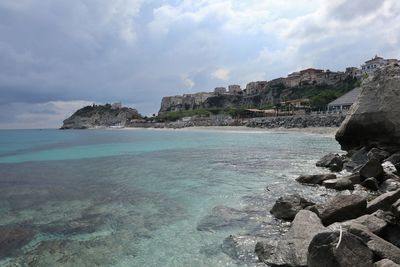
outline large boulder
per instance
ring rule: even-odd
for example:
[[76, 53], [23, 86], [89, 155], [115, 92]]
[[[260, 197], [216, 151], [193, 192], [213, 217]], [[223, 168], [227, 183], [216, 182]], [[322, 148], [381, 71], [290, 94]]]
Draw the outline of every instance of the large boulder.
[[256, 253], [259, 259], [268, 265], [273, 266], [288, 266], [286, 267], [295, 266], [307, 266], [307, 253], [308, 247], [311, 241], [316, 234], [326, 231], [326, 229], [322, 224], [320, 220], [316, 214], [310, 211], [304, 210], [299, 211], [294, 220], [290, 229], [283, 238], [278, 241], [262, 242], [258, 242], [256, 246]]
[[354, 185], [352, 181], [347, 177], [341, 177], [339, 178], [328, 180], [323, 181], [322, 185], [326, 187], [327, 188], [333, 189], [341, 191], [342, 190], [354, 190]]
[[400, 65], [392, 64], [376, 72], [377, 73], [362, 83], [362, 89], [360, 95], [356, 101], [352, 106], [348, 115], [335, 135], [343, 150], [348, 150], [372, 143], [393, 144], [400, 144], [400, 109], [399, 100], [400, 78]]
[[295, 180], [301, 183], [308, 184], [317, 184], [321, 185], [323, 181], [332, 179], [336, 179], [336, 175], [334, 174], [319, 174], [315, 175], [301, 175]]
[[286, 195], [278, 199], [270, 211], [272, 215], [279, 219], [289, 220], [293, 220], [298, 212], [303, 209], [307, 207], [315, 204], [305, 199], [298, 194], [293, 194], [289, 195]]
[[366, 214], [367, 201], [365, 197], [355, 194], [350, 195], [341, 195], [337, 196], [328, 202], [323, 205], [324, 207], [320, 213], [320, 217], [324, 225], [329, 225], [335, 222], [340, 222], [356, 218], [362, 215]]
[[316, 235], [311, 242], [308, 248], [308, 259], [307, 257], [308, 267], [373, 267], [373, 253], [360, 238], [347, 232], [343, 232], [340, 241], [340, 232], [336, 231], [337, 232], [324, 232]]

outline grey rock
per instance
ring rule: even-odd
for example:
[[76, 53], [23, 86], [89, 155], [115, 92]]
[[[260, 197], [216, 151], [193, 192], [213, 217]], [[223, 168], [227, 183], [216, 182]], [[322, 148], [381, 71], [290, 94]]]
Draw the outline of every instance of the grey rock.
[[286, 195], [278, 199], [270, 211], [272, 215], [279, 219], [289, 220], [293, 220], [298, 212], [302, 209], [315, 204], [305, 199], [298, 194], [292, 194], [290, 195]]
[[399, 265], [388, 259], [383, 259], [377, 262], [375, 262], [373, 266], [376, 267], [400, 267], [400, 265]]
[[320, 220], [316, 214], [310, 211], [305, 210], [301, 210], [296, 216], [289, 231], [279, 241], [261, 242], [257, 243], [256, 248], [256, 253], [259, 259], [268, 265], [273, 266], [307, 266], [307, 249], [313, 237], [317, 234], [326, 230], [326, 228], [322, 225]]
[[378, 179], [379, 178], [383, 175], [383, 168], [379, 160], [375, 158], [371, 158], [363, 165], [359, 171], [359, 173], [362, 178], [366, 178], [373, 177]]
[[365, 197], [353, 194], [354, 195], [341, 195], [337, 196], [328, 202], [324, 204], [324, 209], [320, 213], [320, 217], [324, 225], [329, 225], [335, 222], [339, 222], [348, 220], [356, 218], [362, 215], [366, 214], [367, 201]]
[[399, 163], [400, 163], [400, 152], [396, 152], [386, 159], [386, 161], [390, 162], [395, 165]]
[[361, 238], [367, 245], [370, 250], [373, 251], [376, 257], [383, 259], [389, 259], [398, 264], [400, 263], [400, 249], [389, 242], [378, 236], [369, 231], [365, 226], [354, 224], [350, 227], [349, 232]]
[[345, 177], [340, 177], [342, 178], [339, 178], [328, 180], [323, 181], [322, 184], [324, 186], [327, 188], [333, 189], [341, 191], [342, 190], [354, 190], [354, 186], [353, 182], [349, 179]]
[[326, 155], [322, 158], [316, 163], [316, 166], [321, 167], [329, 168], [331, 171], [338, 172], [342, 170], [343, 168], [343, 162], [342, 157], [338, 154], [331, 153], [327, 155]]
[[394, 215], [398, 218], [400, 218], [400, 197], [394, 204], [393, 202], [392, 208], [391, 208]]
[[384, 231], [388, 224], [387, 223], [384, 219], [378, 217], [372, 214], [372, 215], [367, 214], [359, 217], [355, 219], [338, 223], [331, 224], [328, 228], [333, 231], [339, 231], [341, 225], [343, 229], [348, 230], [352, 224], [359, 224], [364, 226], [370, 231], [375, 234], [379, 235], [380, 233]]
[[368, 201], [367, 209], [368, 213], [372, 213], [380, 209], [383, 210], [390, 210], [392, 205], [395, 201], [400, 198], [400, 189], [398, 189], [398, 190], [385, 193], [381, 195], [369, 202]]
[[352, 106], [348, 115], [336, 134], [336, 138], [340, 144], [343, 150], [347, 150], [367, 144], [375, 143], [390, 144], [397, 145], [400, 141], [400, 105], [398, 105], [399, 94], [398, 89], [400, 86], [400, 66], [392, 64], [382, 69], [377, 71], [375, 75], [367, 79], [362, 85], [361, 94]]
[[249, 262], [256, 262], [258, 258], [255, 252], [255, 246], [258, 241], [265, 240], [258, 237], [250, 236], [244, 235], [246, 236], [236, 235], [231, 235], [223, 241], [222, 247], [222, 251], [233, 259], [238, 261]]
[[363, 186], [371, 190], [377, 191], [379, 188], [378, 181], [373, 177], [371, 177], [366, 179], [360, 184]]
[[390, 156], [390, 153], [381, 149], [377, 148], [372, 148], [368, 153], [367, 155], [368, 159], [376, 158], [380, 161], [382, 162], [382, 161]]
[[317, 234], [310, 243], [308, 250], [308, 267], [373, 267], [373, 254], [371, 251], [361, 239], [354, 235], [347, 232], [343, 232], [342, 238], [338, 247], [336, 248], [339, 241], [340, 232], [325, 232]]
[[384, 181], [380, 184], [379, 191], [384, 193], [386, 192], [395, 191], [399, 189], [400, 189], [400, 180], [394, 179], [388, 179]]
[[396, 224], [388, 224], [379, 235], [382, 238], [396, 246], [400, 248], [400, 225]]
[[319, 174], [315, 175], [302, 175], [295, 179], [298, 181], [298, 182], [306, 184], [322, 184], [323, 181], [331, 179], [336, 179], [336, 175], [334, 174]]

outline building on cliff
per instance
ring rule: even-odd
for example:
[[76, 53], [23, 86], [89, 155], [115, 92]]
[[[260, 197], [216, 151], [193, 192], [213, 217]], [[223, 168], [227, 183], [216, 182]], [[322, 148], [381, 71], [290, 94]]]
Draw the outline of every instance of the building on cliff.
[[225, 87], [216, 87], [214, 90], [214, 94], [217, 95], [222, 95], [227, 93], [227, 91]]
[[392, 63], [399, 63], [399, 60], [397, 59], [385, 59], [376, 55], [375, 57], [367, 61], [362, 65], [361, 66], [361, 72], [364, 74], [372, 74], [378, 69], [380, 69]]
[[237, 94], [241, 94], [242, 92], [240, 85], [229, 85], [228, 88], [228, 93], [231, 94], [235, 95]]

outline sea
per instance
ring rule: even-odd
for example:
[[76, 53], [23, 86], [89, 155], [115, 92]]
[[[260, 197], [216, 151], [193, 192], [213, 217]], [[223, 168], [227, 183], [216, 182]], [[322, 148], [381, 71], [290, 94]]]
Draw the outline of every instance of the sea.
[[[94, 130], [67, 130], [48, 129], [44, 130], [0, 130], [0, 266], [178, 266], [257, 266], [257, 260], [252, 249], [257, 240], [281, 234], [279, 228], [280, 223], [270, 215], [269, 210], [280, 195], [296, 192], [314, 198], [324, 197], [327, 193], [320, 188], [301, 186], [294, 179], [301, 174], [310, 174], [323, 171], [315, 166], [317, 159], [330, 152], [339, 152], [340, 148], [333, 136], [328, 135], [293, 132], [238, 130], [227, 131], [213, 130], [100, 129]], [[242, 243], [233, 241], [232, 237], [248, 237], [250, 241]]]

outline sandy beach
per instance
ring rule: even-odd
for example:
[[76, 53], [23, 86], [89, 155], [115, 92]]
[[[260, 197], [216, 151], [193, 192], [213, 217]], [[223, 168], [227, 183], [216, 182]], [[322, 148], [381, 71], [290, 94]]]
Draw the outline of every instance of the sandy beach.
[[329, 136], [333, 137], [338, 129], [337, 127], [319, 127], [297, 128], [252, 128], [244, 126], [195, 126], [197, 127], [173, 128], [131, 128], [129, 127], [117, 129], [120, 130], [135, 130], [144, 129], [162, 131], [197, 131], [220, 132], [227, 132], [250, 133], [291, 133], [296, 132], [310, 134], [316, 134]]

